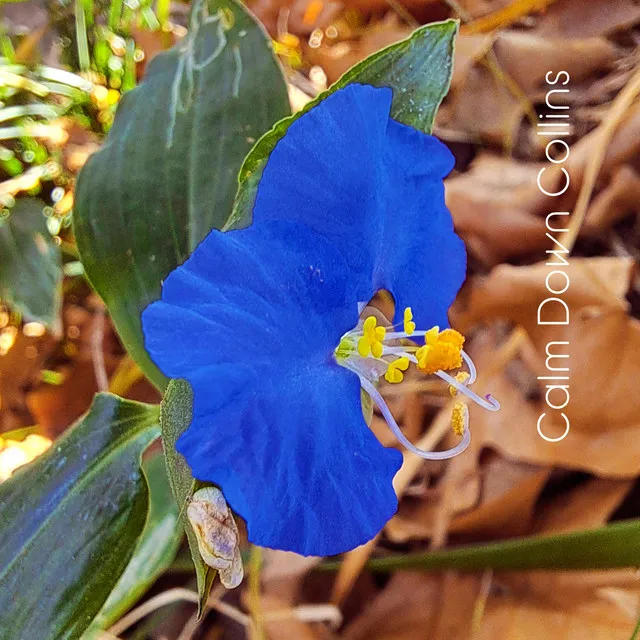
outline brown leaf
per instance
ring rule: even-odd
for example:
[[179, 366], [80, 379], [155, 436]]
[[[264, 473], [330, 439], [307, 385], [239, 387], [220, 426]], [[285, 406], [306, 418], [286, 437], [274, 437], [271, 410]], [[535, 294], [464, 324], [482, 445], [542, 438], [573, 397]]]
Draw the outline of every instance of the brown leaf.
[[432, 640], [446, 640], [469, 637], [470, 626], [478, 591], [478, 579], [473, 576], [441, 575], [401, 572], [393, 576], [386, 587], [356, 619], [346, 628], [343, 636], [345, 640]]
[[446, 202], [452, 214], [457, 232], [463, 237], [470, 252], [489, 267], [507, 259], [540, 251], [550, 243], [545, 236], [545, 224], [540, 215], [548, 204], [548, 198], [538, 190], [536, 179], [542, 165], [535, 163], [522, 163], [485, 153], [475, 159], [469, 171], [461, 175], [455, 176], [446, 181]]
[[630, 166], [625, 164], [614, 170], [610, 183], [594, 199], [587, 213], [582, 230], [583, 235], [596, 236], [600, 231], [608, 229], [620, 220], [632, 212], [637, 214], [640, 210], [640, 175]]
[[[634, 383], [640, 373], [640, 322], [627, 316], [622, 309], [598, 316], [578, 316], [564, 335], [555, 335], [553, 339], [570, 341], [570, 403], [564, 410], [570, 421], [570, 433], [561, 441], [547, 442], [538, 434], [537, 425], [543, 411], [541, 430], [548, 437], [560, 437], [565, 431], [565, 424], [557, 411], [553, 412], [540, 400], [531, 400], [504, 374], [495, 376], [491, 381], [491, 392], [503, 404], [500, 412], [489, 412], [471, 407], [471, 429], [475, 439], [509, 457], [543, 465], [553, 465], [584, 470], [608, 477], [630, 477], [636, 475], [640, 467], [640, 413]], [[471, 352], [480, 370], [489, 365], [495, 348], [489, 340], [485, 344], [475, 341]]]
[[633, 486], [634, 480], [614, 480], [599, 478], [593, 478], [571, 490], [563, 492], [541, 506], [534, 525], [534, 533], [549, 535], [585, 529], [594, 529], [607, 523], [614, 510], [619, 506]]
[[554, 39], [520, 31], [508, 30], [500, 33], [495, 44], [496, 55], [503, 69], [529, 97], [536, 97], [547, 92], [550, 88], [545, 79], [551, 69], [564, 69], [570, 74], [572, 85], [612, 67], [619, 55], [615, 47], [603, 37], [573, 39], [563, 36]]
[[490, 598], [479, 630], [473, 635], [473, 640], [494, 640], [498, 638], [516, 638], [520, 640], [538, 640], [542, 637], [560, 640], [629, 640], [635, 626], [638, 597], [634, 595], [635, 611], [631, 613], [595, 595], [586, 596], [576, 604], [551, 606], [547, 603], [534, 600], [526, 596], [522, 597], [508, 592]]
[[[463, 534], [474, 539], [484, 539], [496, 536], [500, 538], [525, 534], [530, 531], [535, 504], [550, 474], [550, 470], [507, 460], [495, 454], [489, 454], [484, 459], [478, 471], [474, 474], [458, 479], [453, 488], [455, 500], [452, 506], [453, 517], [448, 527], [449, 534]], [[432, 536], [437, 512], [437, 497], [432, 494], [420, 500], [404, 500], [401, 504], [398, 513], [386, 527], [387, 536], [396, 542], [403, 542], [414, 539], [427, 539]], [[476, 499], [470, 504], [462, 502], [460, 495], [464, 495], [465, 487], [474, 482], [478, 484], [475, 493]], [[472, 452], [460, 458], [475, 464], [477, 452]]]
[[606, 35], [632, 26], [640, 21], [640, 6], [633, 0], [605, 0], [584, 2], [584, 0], [563, 0], [553, 4], [542, 14], [534, 32], [542, 36], [565, 38], [587, 38], [595, 36]]

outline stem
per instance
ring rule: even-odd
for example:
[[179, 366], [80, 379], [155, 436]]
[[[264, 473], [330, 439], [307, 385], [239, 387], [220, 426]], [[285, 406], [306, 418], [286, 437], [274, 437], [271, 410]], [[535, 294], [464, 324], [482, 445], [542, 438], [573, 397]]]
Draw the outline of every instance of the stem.
[[[476, 544], [458, 548], [408, 555], [399, 555], [371, 560], [366, 564], [371, 571], [386, 572], [396, 570], [422, 570], [429, 571], [453, 569], [465, 571], [479, 571], [487, 569], [506, 571], [539, 570], [572, 570], [609, 569], [627, 567], [637, 567], [640, 556], [640, 519], [618, 522], [596, 529], [549, 536], [530, 536], [486, 545]], [[337, 571], [342, 564], [338, 560], [319, 565], [318, 569], [326, 571]]]
[[123, 0], [111, 0], [111, 2], [108, 19], [108, 24], [109, 28], [112, 32], [116, 32], [118, 30], [121, 18], [122, 12]]
[[87, 22], [83, 0], [76, 0], [75, 5], [75, 25], [78, 57], [80, 69], [87, 72], [90, 68], [90, 58], [88, 45], [87, 26]]
[[260, 578], [262, 563], [262, 550], [255, 545], [251, 547], [249, 566], [249, 606], [251, 613], [252, 629], [254, 633], [252, 634], [255, 640], [265, 640], [264, 618], [261, 605], [260, 586]]
[[156, 14], [162, 28], [164, 28], [168, 25], [170, 13], [170, 0], [157, 0], [156, 10]]

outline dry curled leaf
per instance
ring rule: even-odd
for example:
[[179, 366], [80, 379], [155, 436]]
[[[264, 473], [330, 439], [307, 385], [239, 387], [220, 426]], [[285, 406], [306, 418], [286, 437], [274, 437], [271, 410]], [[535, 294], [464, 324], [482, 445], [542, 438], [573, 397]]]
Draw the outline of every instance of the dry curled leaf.
[[[572, 39], [565, 37], [559, 37], [554, 39], [520, 31], [504, 31], [498, 37], [495, 44], [496, 56], [503, 69], [529, 97], [538, 97], [545, 94], [551, 88], [546, 79], [551, 70], [564, 70], [570, 75], [573, 86], [588, 78], [612, 67], [619, 55], [615, 47], [606, 38], [598, 37], [579, 39]], [[556, 73], [551, 73], [550, 78], [554, 78]]]
[[205, 563], [218, 571], [222, 584], [229, 589], [237, 587], [243, 579], [243, 568], [240, 554], [238, 529], [232, 513], [227, 504], [221, 491], [215, 487], [204, 487], [194, 493], [187, 507], [187, 517], [196, 535], [199, 551]]
[[347, 640], [436, 640], [446, 640], [469, 637], [474, 609], [479, 589], [479, 579], [474, 575], [436, 574], [401, 572], [392, 577], [385, 588], [346, 629], [343, 636]]
[[[557, 391], [546, 391], [555, 382], [539, 381], [540, 399], [527, 398], [524, 390], [503, 375], [496, 379], [494, 393], [502, 401], [502, 410], [495, 414], [474, 412], [474, 433], [513, 457], [543, 464], [558, 464], [614, 476], [627, 476], [638, 472], [638, 454], [633, 445], [633, 435], [640, 427], [640, 407], [634, 391], [634, 381], [640, 373], [640, 322], [628, 316], [624, 296], [628, 290], [634, 266], [632, 260], [623, 258], [575, 259], [564, 269], [571, 287], [561, 297], [550, 294], [546, 287], [546, 277], [555, 269], [544, 264], [520, 267], [503, 265], [494, 269], [487, 279], [476, 280], [471, 288], [466, 315], [460, 322], [471, 324], [480, 319], [505, 318], [523, 327], [531, 338], [534, 348], [527, 363], [535, 376], [551, 375], [548, 366], [558, 366], [558, 360], [547, 361], [549, 353], [568, 355], [561, 364], [568, 364], [570, 404], [564, 410], [571, 423], [570, 437], [560, 442], [545, 442], [537, 432], [538, 419], [545, 410], [544, 396], [549, 392], [552, 403], [559, 404]], [[557, 437], [564, 432], [564, 423], [555, 420], [548, 437]], [[488, 358], [491, 346], [475, 343], [480, 360]], [[564, 322], [568, 312], [570, 324], [544, 325], [538, 322]], [[607, 451], [605, 456], [600, 439], [606, 439]], [[546, 410], [559, 419], [558, 413]]]
[[634, 168], [626, 164], [615, 169], [609, 183], [594, 199], [586, 215], [585, 221], [581, 230], [583, 235], [593, 237], [603, 230], [607, 230], [623, 218], [632, 213], [637, 215], [640, 210], [640, 177]]

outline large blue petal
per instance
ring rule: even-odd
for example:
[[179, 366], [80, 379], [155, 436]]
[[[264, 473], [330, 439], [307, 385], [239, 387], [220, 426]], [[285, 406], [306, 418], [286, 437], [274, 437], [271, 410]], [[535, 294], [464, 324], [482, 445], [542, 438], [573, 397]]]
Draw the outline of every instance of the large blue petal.
[[211, 397], [225, 371], [202, 370], [190, 380], [195, 392], [194, 419], [191, 426], [179, 440], [177, 447], [189, 462], [196, 477], [220, 485], [231, 507], [246, 520], [249, 540], [258, 545], [292, 551], [305, 555], [332, 555], [352, 549], [374, 537], [395, 512], [398, 504], [391, 481], [401, 465], [402, 456], [396, 449], [384, 449], [364, 422], [360, 405], [360, 384], [356, 375], [336, 365], [314, 366], [300, 363], [279, 373], [271, 368], [258, 373], [253, 386], [245, 387], [215, 412], [211, 412]]
[[247, 520], [250, 539], [257, 544], [313, 555], [324, 555], [345, 551], [372, 538], [397, 509], [391, 481], [402, 460], [398, 451], [382, 448], [362, 418], [358, 376], [334, 363], [333, 352], [343, 334], [357, 324], [357, 302], [346, 278], [351, 273], [335, 246], [302, 224], [275, 222], [228, 233], [212, 232], [183, 265], [171, 273], [163, 286], [162, 300], [149, 306], [142, 315], [146, 346], [152, 358], [166, 375], [188, 379], [194, 391], [194, 422], [177, 443], [197, 478], [219, 484], [233, 509]]
[[453, 168], [453, 157], [447, 148], [435, 138], [389, 119], [391, 90], [351, 84], [331, 95], [293, 123], [271, 153], [258, 188], [253, 214], [255, 226], [269, 220], [296, 220], [326, 236], [342, 253], [352, 271], [352, 284], [359, 300], [368, 300], [378, 288], [388, 288], [397, 299], [397, 320], [406, 306], [412, 306], [417, 323], [423, 327], [447, 324], [446, 313], [464, 279], [466, 257], [463, 244], [454, 232], [451, 217], [444, 204], [443, 179]]

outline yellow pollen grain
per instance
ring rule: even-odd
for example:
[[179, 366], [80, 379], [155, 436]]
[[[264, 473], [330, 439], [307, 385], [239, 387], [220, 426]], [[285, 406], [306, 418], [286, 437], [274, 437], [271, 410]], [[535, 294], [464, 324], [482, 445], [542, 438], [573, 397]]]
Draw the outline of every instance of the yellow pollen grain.
[[426, 332], [425, 337], [425, 344], [428, 345], [434, 344], [437, 342], [439, 331], [439, 326], [435, 326]]
[[[457, 373], [454, 379], [463, 385], [470, 376], [471, 375], [467, 372], [462, 372]], [[454, 386], [450, 385], [449, 390], [451, 397], [457, 397], [458, 391]]]
[[369, 341], [366, 337], [362, 337], [358, 340], [357, 347], [358, 352], [361, 357], [367, 357], [371, 352], [371, 347]]
[[463, 402], [457, 402], [453, 408], [451, 418], [451, 425], [454, 432], [457, 436], [463, 436], [465, 431], [468, 413], [468, 408]]
[[371, 333], [375, 328], [377, 324], [377, 320], [374, 316], [370, 316], [365, 319], [363, 326], [363, 331], [366, 335]]
[[377, 321], [374, 316], [370, 316], [363, 322], [363, 335], [358, 341], [358, 352], [361, 357], [368, 357], [370, 353], [374, 358], [381, 358], [383, 351], [383, 346], [382, 342], [386, 335], [386, 328], [381, 326], [377, 326]]
[[416, 324], [411, 320], [413, 320], [413, 316], [411, 307], [407, 307], [404, 311], [404, 332], [408, 334], [408, 335], [412, 335], [416, 328]]
[[402, 382], [404, 378], [404, 374], [401, 372], [408, 370], [409, 366], [409, 360], [405, 357], [400, 357], [389, 364], [384, 377], [389, 383], [396, 384]]
[[438, 338], [439, 341], [445, 342], [453, 345], [460, 350], [462, 349], [465, 340], [464, 336], [455, 330], [451, 329], [446, 329], [439, 333]]
[[440, 371], [446, 371], [458, 368], [462, 366], [462, 357], [461, 353], [464, 340], [464, 336], [454, 330], [449, 329], [439, 332], [438, 327], [434, 327], [425, 333], [425, 346], [417, 350], [416, 355], [418, 362], [418, 369], [424, 373], [429, 375]]

